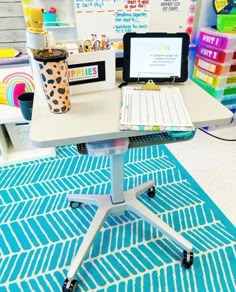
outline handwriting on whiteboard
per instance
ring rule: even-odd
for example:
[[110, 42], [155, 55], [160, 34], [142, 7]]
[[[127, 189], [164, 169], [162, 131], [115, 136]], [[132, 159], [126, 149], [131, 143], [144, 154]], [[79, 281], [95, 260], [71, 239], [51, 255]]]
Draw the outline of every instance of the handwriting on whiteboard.
[[[120, 38], [124, 33], [133, 31], [140, 32], [147, 32], [149, 29], [149, 17], [150, 0], [75, 0], [75, 6], [77, 18], [78, 31], [80, 26], [84, 28], [89, 30], [88, 35], [95, 31], [91, 31], [91, 26], [89, 23], [90, 21], [94, 23], [96, 22], [95, 33], [99, 34], [105, 31], [109, 34], [111, 38]], [[86, 14], [86, 25], [84, 22], [85, 18], [82, 14]], [[112, 27], [108, 28], [109, 24]]]
[[181, 2], [180, 0], [162, 0], [160, 4], [161, 10], [163, 12], [180, 12]]

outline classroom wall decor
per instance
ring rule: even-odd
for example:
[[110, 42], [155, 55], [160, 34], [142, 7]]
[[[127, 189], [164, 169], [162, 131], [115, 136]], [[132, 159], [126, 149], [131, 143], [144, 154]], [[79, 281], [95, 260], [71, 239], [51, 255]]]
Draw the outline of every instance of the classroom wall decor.
[[112, 39], [121, 39], [124, 33], [129, 32], [147, 32], [151, 31], [166, 32], [170, 32], [185, 31], [191, 34], [193, 26], [197, 0], [74, 0], [76, 24], [78, 37], [82, 39], [87, 37], [94, 33], [98, 35], [105, 34]]
[[236, 1], [234, 0], [213, 0], [214, 4], [214, 7], [216, 11], [216, 13], [227, 14], [236, 14]]

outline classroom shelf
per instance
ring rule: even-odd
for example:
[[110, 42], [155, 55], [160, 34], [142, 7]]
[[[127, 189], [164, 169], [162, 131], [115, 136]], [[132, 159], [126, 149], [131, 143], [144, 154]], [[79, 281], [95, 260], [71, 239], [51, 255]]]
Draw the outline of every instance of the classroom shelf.
[[53, 25], [50, 25], [44, 24], [44, 26], [47, 30], [54, 29], [59, 29], [70, 28], [74, 28], [74, 24], [73, 23], [69, 23], [68, 21], [68, 23], [65, 21], [59, 21], [54, 24], [53, 22]]
[[36, 159], [55, 156], [55, 148], [51, 147], [52, 148], [39, 148], [31, 147], [33, 148], [23, 150], [14, 148], [4, 125], [8, 123], [25, 122], [25, 120], [23, 119], [19, 108], [14, 107], [0, 104], [0, 165], [4, 165]]

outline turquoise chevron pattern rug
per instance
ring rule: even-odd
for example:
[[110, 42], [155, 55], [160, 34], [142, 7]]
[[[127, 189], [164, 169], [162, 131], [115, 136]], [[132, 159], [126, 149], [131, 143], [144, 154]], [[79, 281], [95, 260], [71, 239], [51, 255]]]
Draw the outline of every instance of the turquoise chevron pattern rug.
[[[78, 291], [128, 291], [169, 291], [232, 292], [236, 290], [235, 228], [214, 204], [172, 155], [165, 146], [134, 149], [127, 152], [125, 160], [125, 189], [130, 188], [149, 179], [154, 179], [157, 187], [157, 194], [153, 200], [142, 194], [139, 199], [157, 215], [194, 244], [195, 261], [193, 267], [188, 271], [181, 266], [181, 257], [182, 251], [176, 244], [164, 237], [147, 223], [129, 212], [119, 216], [108, 217], [78, 273], [79, 286]], [[0, 291], [37, 291], [60, 291], [67, 274], [67, 270], [83, 239], [85, 233], [96, 211], [96, 207], [85, 205], [75, 210], [70, 209], [67, 197], [69, 193], [110, 193], [109, 167], [109, 157], [96, 158], [78, 155], [75, 146], [71, 146], [58, 148], [56, 157], [7, 166], [0, 168]]]

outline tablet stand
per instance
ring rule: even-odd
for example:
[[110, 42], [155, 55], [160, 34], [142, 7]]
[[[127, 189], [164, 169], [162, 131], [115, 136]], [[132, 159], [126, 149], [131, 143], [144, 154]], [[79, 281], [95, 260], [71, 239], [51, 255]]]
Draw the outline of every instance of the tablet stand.
[[[163, 75], [163, 79], [164, 78], [170, 78], [171, 80], [170, 79], [170, 84], [173, 84], [174, 83], [176, 79], [176, 75], [174, 73], [168, 72], [170, 73], [154, 72], [139, 72], [138, 74], [138, 78], [137, 82], [138, 84], [143, 83], [149, 80], [150, 79], [154, 81], [155, 83], [155, 79], [162, 78], [159, 76], [162, 75]], [[145, 81], [139, 80], [142, 78], [146, 78], [146, 80]], [[154, 77], [155, 73], [157, 75], [159, 75], [155, 78]], [[145, 77], [147, 76], [153, 76], [151, 77]], [[141, 76], [142, 74], [146, 76]], [[167, 75], [167, 77], [164, 76], [165, 75]], [[166, 82], [165, 80], [164, 82]]]

